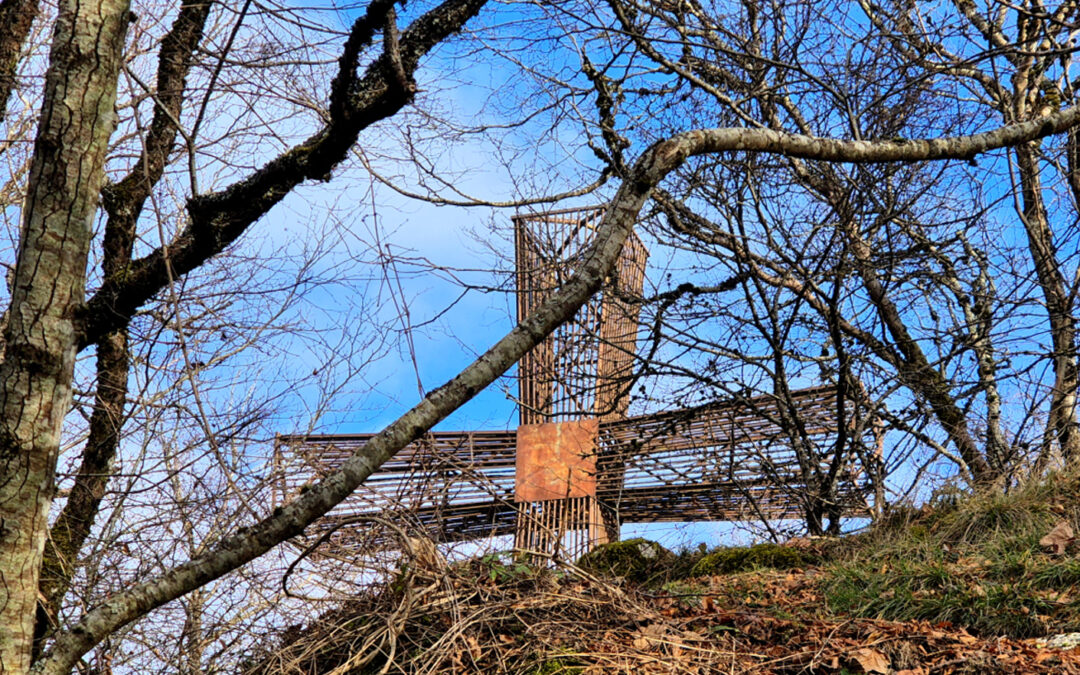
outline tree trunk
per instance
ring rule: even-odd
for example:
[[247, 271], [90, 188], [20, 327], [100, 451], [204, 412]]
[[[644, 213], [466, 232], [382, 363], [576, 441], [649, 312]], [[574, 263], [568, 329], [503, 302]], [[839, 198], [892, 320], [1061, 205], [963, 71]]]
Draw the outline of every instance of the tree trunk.
[[44, 643], [56, 629], [62, 601], [68, 590], [78, 562], [78, 555], [90, 532], [113, 471], [113, 466], [123, 424], [126, 400], [129, 360], [128, 331], [124, 330], [115, 331], [99, 341], [97, 347], [98, 377], [97, 392], [83, 459], [66, 505], [51, 528], [41, 566], [40, 590], [35, 631], [35, 656], [40, 653]]
[[[91, 530], [110, 479], [122, 429], [127, 398], [130, 356], [128, 327], [124, 324], [97, 340], [97, 389], [83, 458], [66, 504], [55, 520], [47, 539], [42, 565], [37, 623], [35, 629], [35, 658], [58, 625], [59, 610], [78, 563], [78, 555]], [[103, 239], [102, 273], [104, 278], [122, 277], [131, 262], [138, 221], [146, 200], [161, 177], [177, 136], [175, 121], [181, 117], [187, 78], [211, 8], [207, 0], [183, 0], [177, 17], [163, 41], [159, 58], [155, 113], [147, 134], [141, 157], [123, 179], [102, 189], [104, 211], [108, 213]]]
[[1043, 295], [1049, 320], [1053, 350], [1052, 356], [1055, 378], [1050, 404], [1047, 437], [1056, 436], [1063, 458], [1070, 463], [1080, 460], [1080, 430], [1077, 423], [1076, 406], [1078, 379], [1076, 336], [1076, 320], [1072, 312], [1072, 299], [1066, 289], [1044, 203], [1037, 154], [1037, 143], [1028, 143], [1015, 147], [1020, 176], [1023, 205], [1022, 221], [1028, 236], [1028, 246]]
[[64, 0], [59, 7], [38, 135], [35, 144], [27, 199], [22, 213], [22, 231], [0, 374], [0, 627], [0, 674], [11, 675], [29, 670], [39, 572], [63, 420], [70, 405], [72, 373], [76, 351], [74, 315], [84, 299], [87, 257], [109, 138], [116, 125], [115, 100], [117, 80], [129, 14], [127, 0], [102, 0], [94, 4]]
[[15, 86], [15, 74], [23, 47], [38, 12], [38, 0], [0, 0], [0, 123], [6, 118], [6, 105]]

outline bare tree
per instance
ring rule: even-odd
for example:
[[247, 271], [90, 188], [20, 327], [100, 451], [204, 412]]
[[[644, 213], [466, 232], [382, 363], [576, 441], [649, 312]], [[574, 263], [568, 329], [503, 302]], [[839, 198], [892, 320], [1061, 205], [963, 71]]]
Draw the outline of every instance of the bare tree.
[[[920, 30], [927, 20], [918, 9], [862, 3], [869, 19], [882, 28], [894, 43], [928, 70], [955, 78], [978, 93], [976, 100], [1006, 123], [1043, 116], [1074, 100], [1072, 24], [1078, 9], [1074, 2], [1062, 2], [1052, 6], [1026, 2], [1016, 6], [957, 2], [953, 4], [963, 21], [956, 36], [956, 44], [945, 48], [944, 37]], [[1043, 298], [1051, 349], [1048, 355], [1054, 372], [1042, 445], [1042, 462], [1047, 460], [1054, 440], [1061, 454], [1070, 461], [1080, 455], [1080, 429], [1077, 417], [1078, 364], [1076, 324], [1077, 277], [1068, 282], [1067, 270], [1076, 266], [1075, 257], [1066, 251], [1075, 250], [1076, 170], [1076, 135], [1071, 133], [1058, 148], [1047, 148], [1037, 141], [1014, 148], [1009, 159], [1015, 212], [1026, 235], [1028, 256]], [[1047, 205], [1046, 176], [1068, 185], [1071, 206], [1066, 217], [1054, 217]]]
[[[484, 0], [447, 0], [422, 12], [403, 31], [397, 28], [395, 2], [372, 2], [346, 33], [319, 125], [311, 135], [279, 152], [224, 188], [204, 191], [198, 187], [200, 133], [207, 132], [204, 103], [187, 109], [186, 79], [198, 53], [211, 53], [201, 101], [209, 101], [231, 60], [231, 46], [250, 4], [241, 7], [224, 33], [206, 30], [218, 7], [184, 1], [160, 46], [151, 122], [125, 141], [138, 138], [136, 159], [117, 183], [104, 180], [121, 73], [138, 83], [138, 68], [125, 67], [124, 37], [134, 16], [124, 1], [89, 4], [62, 2], [58, 9], [25, 202], [4, 340], [0, 385], [3, 425], [0, 437], [0, 623], [9, 628], [0, 637], [0, 673], [67, 673], [96, 645], [109, 640], [130, 623], [175, 600], [184, 599], [183, 659], [194, 670], [199, 661], [206, 588], [291, 538], [350, 494], [374, 469], [488, 385], [578, 309], [601, 286], [654, 187], [692, 158], [736, 152], [765, 153], [814, 162], [887, 163], [973, 157], [996, 148], [1024, 143], [1071, 129], [1080, 118], [1080, 107], [980, 134], [904, 142], [830, 139], [765, 128], [726, 127], [675, 133], [651, 145], [634, 164], [616, 167], [622, 184], [579, 268], [551, 298], [449, 382], [436, 389], [323, 480], [272, 513], [254, 513], [246, 528], [226, 517], [214, 526], [234, 529], [205, 536], [196, 529], [199, 517], [180, 517], [177, 543], [186, 560], [161, 566], [86, 608], [70, 625], [54, 625], [63, 596], [70, 597], [77, 557], [94, 522], [122, 435], [128, 389], [133, 319], [157, 298], [170, 300], [176, 282], [194, 279], [266, 213], [307, 180], [327, 180], [368, 126], [398, 114], [416, 95], [415, 74], [422, 56], [463, 27], [481, 8]], [[94, 345], [97, 353], [97, 386], [79, 473], [50, 533], [48, 514], [53, 505], [57, 463], [73, 392], [77, 354]], [[181, 157], [189, 187], [182, 216], [172, 230], [146, 212], [159, 236], [148, 243], [137, 236], [141, 216], [172, 157]], [[211, 503], [185, 500], [187, 467], [172, 453], [163, 456], [164, 485], [175, 492], [178, 508], [209, 508]], [[182, 340], [177, 344], [186, 376], [197, 369]], [[36, 659], [34, 651], [35, 604], [44, 597]], [[99, 241], [102, 269], [98, 276], [85, 271]], [[176, 325], [180, 333], [199, 326], [174, 316], [159, 323]], [[104, 211], [104, 229], [98, 241], [92, 226], [100, 206]], [[200, 48], [209, 33], [225, 39], [218, 48]], [[156, 310], [174, 311], [178, 304], [165, 301]], [[54, 536], [45, 560], [45, 540]]]
[[[868, 386], [883, 394], [881, 414], [913, 440], [958, 466], [972, 483], [998, 484], [1038, 459], [1028, 448], [1039, 445], [1044, 462], [1052, 449], [1071, 458], [1075, 423], [1076, 300], [1074, 212], [1047, 209], [1040, 176], [1051, 170], [1060, 196], [1072, 200], [1067, 137], [1013, 150], [1008, 159], [972, 160], [967, 164], [855, 166], [735, 154], [689, 162], [660, 194], [654, 236], [692, 252], [705, 267], [714, 264], [721, 279], [740, 274], [800, 302], [813, 337], [794, 351], [802, 363], [820, 362], [827, 353], [836, 372], [842, 354], [856, 359]], [[896, 140], [933, 128], [955, 133], [1039, 118], [1060, 108], [1071, 90], [1068, 24], [1076, 9], [1068, 1], [1056, 7], [955, 3], [952, 16], [916, 4], [762, 3], [749, 0], [726, 8], [698, 2], [662, 3], [613, 0], [603, 8], [578, 12], [586, 38], [576, 41], [585, 77], [600, 101], [591, 128], [597, 153], [617, 172], [624, 171], [626, 148], [691, 124], [705, 127], [728, 124], [811, 135]], [[1015, 203], [1031, 267], [1019, 266], [1004, 212]], [[1052, 365], [1053, 380], [1031, 384], [1032, 360], [1045, 359]], [[1031, 278], [1041, 294], [1046, 319], [1038, 321], [1029, 310]], [[747, 348], [752, 361], [773, 351], [765, 335]], [[701, 290], [716, 285], [717, 279], [703, 274], [694, 281]], [[1007, 166], [1018, 176], [1011, 184], [996, 178]], [[686, 296], [708, 305], [714, 294], [699, 292]], [[754, 293], [763, 316], [770, 312], [765, 296]], [[1039, 149], [1056, 144], [1057, 155]]]

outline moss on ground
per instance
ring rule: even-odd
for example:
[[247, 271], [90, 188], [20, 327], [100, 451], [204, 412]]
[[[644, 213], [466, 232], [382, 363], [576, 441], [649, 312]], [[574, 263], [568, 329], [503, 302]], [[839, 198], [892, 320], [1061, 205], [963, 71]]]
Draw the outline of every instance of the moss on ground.
[[645, 585], [660, 585], [670, 577], [672, 563], [677, 559], [674, 554], [656, 542], [641, 538], [633, 538], [628, 540], [601, 545], [581, 557], [577, 563], [577, 567], [599, 576], [624, 578], [635, 583]]
[[768, 543], [764, 543], [748, 547], [736, 547], [719, 549], [703, 556], [691, 569], [691, 576], [705, 576], [743, 572], [761, 568], [784, 569], [804, 568], [820, 562], [820, 557], [791, 547]]
[[544, 662], [528, 673], [528, 675], [578, 675], [584, 671], [583, 667], [576, 664], [572, 659], [556, 658]]

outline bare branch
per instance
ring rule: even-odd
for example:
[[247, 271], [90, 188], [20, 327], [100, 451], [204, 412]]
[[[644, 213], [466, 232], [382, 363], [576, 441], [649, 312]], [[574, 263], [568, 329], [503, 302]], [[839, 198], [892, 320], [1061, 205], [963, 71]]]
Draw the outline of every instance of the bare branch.
[[338, 469], [276, 513], [248, 529], [226, 538], [210, 551], [162, 575], [114, 595], [88, 613], [71, 629], [57, 636], [54, 648], [35, 667], [33, 672], [59, 675], [67, 673], [82, 655], [117, 628], [182, 595], [240, 567], [297, 534], [352, 493], [375, 469], [493, 382], [513, 364], [573, 314], [596, 291], [613, 266], [651, 190], [671, 172], [693, 156], [737, 150], [768, 152], [810, 159], [847, 162], [917, 161], [931, 159], [965, 158], [1011, 143], [1024, 142], [1066, 129], [1080, 118], [1080, 107], [1074, 107], [1034, 123], [1020, 124], [973, 136], [901, 142], [850, 141], [814, 138], [763, 130], [723, 129], [689, 131], [652, 145], [638, 160], [605, 214], [594, 241], [570, 281], [457, 376], [425, 397], [423, 401], [390, 425], [345, 461]]

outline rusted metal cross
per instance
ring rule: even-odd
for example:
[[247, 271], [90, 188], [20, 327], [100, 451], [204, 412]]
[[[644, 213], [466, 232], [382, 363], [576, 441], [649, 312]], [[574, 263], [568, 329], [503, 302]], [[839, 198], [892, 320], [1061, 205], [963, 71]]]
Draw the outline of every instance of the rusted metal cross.
[[[438, 541], [470, 540], [513, 534], [515, 549], [571, 561], [599, 543], [618, 538], [622, 522], [785, 519], [805, 517], [804, 474], [780, 418], [793, 407], [801, 421], [801, 442], [833, 443], [838, 421], [836, 388], [829, 386], [794, 391], [783, 401], [771, 396], [746, 397], [680, 410], [628, 418], [629, 390], [635, 379], [640, 304], [648, 252], [636, 234], [630, 238], [608, 283], [577, 314], [522, 359], [518, 368], [520, 425], [516, 431], [433, 432], [402, 450], [321, 523], [325, 533], [333, 529], [332, 546], [348, 548], [359, 540], [343, 525], [381, 516], [407, 520]], [[517, 216], [514, 220], [518, 319], [527, 315], [557, 289], [588, 245], [604, 212], [600, 207]], [[285, 500], [313, 478], [334, 468], [373, 435], [279, 436], [276, 451], [278, 498]], [[846, 471], [837, 493], [849, 515], [864, 515], [868, 508], [858, 472]]]

